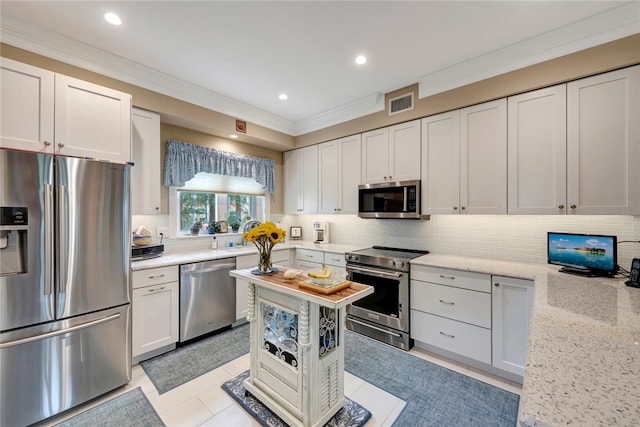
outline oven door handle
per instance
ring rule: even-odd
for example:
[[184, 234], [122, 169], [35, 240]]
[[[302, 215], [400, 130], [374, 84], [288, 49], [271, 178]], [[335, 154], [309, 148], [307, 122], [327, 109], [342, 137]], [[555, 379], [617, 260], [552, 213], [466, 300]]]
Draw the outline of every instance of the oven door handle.
[[401, 337], [401, 335], [397, 333], [392, 332], [388, 330], [377, 327], [370, 324], [359, 321], [351, 317], [348, 317], [348, 320], [354, 323], [361, 324], [359, 325], [365, 326], [372, 329], [386, 333], [395, 337]]
[[370, 269], [359, 267], [347, 266], [347, 271], [351, 270], [354, 271], [369, 273], [384, 276], [389, 276], [393, 277], [398, 278], [402, 277], [402, 273], [396, 272], [389, 272], [378, 270]]

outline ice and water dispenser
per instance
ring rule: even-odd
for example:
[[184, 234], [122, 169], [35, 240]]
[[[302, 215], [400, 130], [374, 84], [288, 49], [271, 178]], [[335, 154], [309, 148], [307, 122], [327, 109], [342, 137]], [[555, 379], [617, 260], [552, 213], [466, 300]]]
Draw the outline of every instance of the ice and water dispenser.
[[27, 272], [27, 247], [28, 225], [28, 209], [25, 207], [0, 207], [0, 276], [8, 276], [12, 275], [23, 274]]

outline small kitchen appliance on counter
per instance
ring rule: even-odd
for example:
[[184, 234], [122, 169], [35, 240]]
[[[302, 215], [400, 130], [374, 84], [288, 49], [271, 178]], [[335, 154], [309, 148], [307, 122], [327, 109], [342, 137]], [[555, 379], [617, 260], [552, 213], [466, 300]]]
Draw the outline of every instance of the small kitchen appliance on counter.
[[149, 244], [151, 245], [139, 246], [132, 246], [131, 251], [131, 261], [136, 261], [154, 258], [160, 257], [164, 251], [164, 244]]
[[318, 220], [313, 222], [313, 242], [316, 244], [325, 244], [329, 243], [329, 223], [325, 221], [320, 221]]

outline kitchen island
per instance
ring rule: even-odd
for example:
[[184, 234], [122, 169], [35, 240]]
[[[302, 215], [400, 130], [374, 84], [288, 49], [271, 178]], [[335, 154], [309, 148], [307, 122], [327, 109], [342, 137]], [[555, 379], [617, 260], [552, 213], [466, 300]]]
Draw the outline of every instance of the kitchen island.
[[243, 382], [246, 389], [291, 426], [321, 426], [333, 416], [344, 404], [344, 310], [347, 305], [373, 293], [373, 287], [351, 282], [344, 283], [349, 287], [328, 295], [308, 288], [305, 284], [306, 276], [286, 280], [281, 272], [271, 275], [252, 274], [251, 269], [231, 271], [232, 276], [249, 282], [248, 293], [248, 319], [250, 323], [250, 376]]
[[640, 289], [624, 286], [624, 279], [590, 278], [561, 273], [556, 266], [496, 260], [486, 258], [433, 254], [412, 260], [412, 264], [449, 268], [510, 277], [534, 280], [534, 299], [529, 330], [526, 367], [519, 411], [519, 425], [528, 427], [576, 425], [583, 426], [640, 426]]

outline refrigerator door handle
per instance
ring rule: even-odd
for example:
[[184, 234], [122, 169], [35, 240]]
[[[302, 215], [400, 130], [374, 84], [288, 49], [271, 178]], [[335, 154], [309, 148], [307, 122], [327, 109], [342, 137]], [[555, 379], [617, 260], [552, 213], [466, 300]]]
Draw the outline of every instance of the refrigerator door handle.
[[66, 284], [68, 277], [68, 264], [70, 255], [68, 252], [68, 223], [69, 219], [68, 208], [68, 195], [64, 185], [58, 185], [58, 209], [57, 213], [58, 239], [57, 244], [58, 264], [58, 272], [57, 276], [58, 288], [58, 293], [66, 293]]
[[44, 184], [44, 222], [45, 226], [44, 233], [45, 257], [44, 260], [45, 268], [44, 295], [51, 295], [53, 288], [53, 259], [54, 255], [53, 240], [53, 236], [54, 232], [53, 227], [53, 211], [54, 207], [53, 200], [53, 186], [50, 184]]
[[105, 317], [71, 327], [29, 337], [3, 343], [0, 343], [0, 349], [11, 347], [24, 344], [31, 342], [49, 338], [73, 332], [102, 324], [120, 318], [120, 313], [116, 313]]

